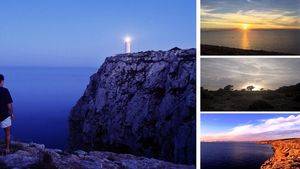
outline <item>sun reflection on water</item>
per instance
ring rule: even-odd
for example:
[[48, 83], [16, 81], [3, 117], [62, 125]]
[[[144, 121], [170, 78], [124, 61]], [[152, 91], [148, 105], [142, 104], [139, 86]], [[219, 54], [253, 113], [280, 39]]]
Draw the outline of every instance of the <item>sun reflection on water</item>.
[[244, 49], [250, 49], [249, 41], [248, 34], [249, 34], [248, 30], [244, 30], [243, 32], [242, 30], [242, 37], [241, 48]]

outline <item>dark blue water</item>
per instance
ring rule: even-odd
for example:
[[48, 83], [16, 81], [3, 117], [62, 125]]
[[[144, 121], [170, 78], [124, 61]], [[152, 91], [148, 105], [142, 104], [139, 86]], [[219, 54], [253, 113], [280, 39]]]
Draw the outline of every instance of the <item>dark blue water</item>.
[[[68, 116], [71, 109], [83, 93], [89, 81], [90, 76], [97, 71], [97, 68], [30, 68], [14, 67], [6, 68], [0, 67], [0, 73], [5, 74], [5, 87], [9, 88], [14, 101], [15, 120], [13, 123], [12, 134], [13, 140], [28, 142], [33, 142], [45, 144], [48, 148], [59, 148], [63, 149], [67, 147], [68, 131]], [[3, 132], [1, 132], [1, 137], [3, 140]]]
[[201, 43], [204, 44], [214, 45], [221, 46], [237, 48], [244, 49], [250, 49], [270, 51], [295, 54], [300, 54], [300, 30], [249, 30], [245, 31], [241, 30], [205, 30], [207, 31], [201, 30]]
[[263, 145], [252, 143], [235, 143], [223, 142], [221, 143], [201, 143], [201, 168], [204, 169], [259, 169], [262, 164], [273, 155], [272, 147], [268, 145]]

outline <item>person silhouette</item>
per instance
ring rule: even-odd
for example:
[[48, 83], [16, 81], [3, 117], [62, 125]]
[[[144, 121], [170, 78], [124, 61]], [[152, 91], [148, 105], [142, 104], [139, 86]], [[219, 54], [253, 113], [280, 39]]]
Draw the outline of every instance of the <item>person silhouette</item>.
[[0, 125], [2, 129], [3, 127], [5, 134], [5, 142], [6, 146], [5, 150], [6, 154], [10, 152], [10, 137], [11, 131], [12, 119], [14, 118], [12, 102], [13, 104], [13, 102], [12, 98], [8, 89], [4, 87], [4, 77], [1, 73], [0, 76]]

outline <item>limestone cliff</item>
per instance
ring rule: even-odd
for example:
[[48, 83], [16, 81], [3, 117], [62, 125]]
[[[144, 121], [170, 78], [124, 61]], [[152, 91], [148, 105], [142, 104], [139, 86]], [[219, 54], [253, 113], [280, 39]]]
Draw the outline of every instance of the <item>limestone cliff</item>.
[[266, 144], [271, 144], [273, 148], [274, 152], [274, 153], [273, 157], [272, 157], [261, 166], [261, 169], [300, 169], [300, 138], [296, 139], [287, 139], [281, 140], [267, 141], [261, 142], [259, 143]]
[[195, 164], [196, 158], [196, 100], [196, 49], [183, 50], [176, 48], [169, 51], [151, 51], [128, 54], [124, 54], [108, 57], [98, 71], [98, 72], [91, 76], [89, 85], [82, 96], [72, 110], [69, 118], [70, 146], [71, 149], [97, 150], [102, 150], [140, 155], [183, 164]]
[[74, 152], [67, 152], [57, 149], [47, 149], [44, 145], [32, 143], [13, 142], [12, 146], [13, 152], [9, 154], [4, 156], [0, 155], [0, 168], [3, 169], [139, 169], [137, 168], [150, 169], [156, 168], [171, 169], [194, 169], [194, 166], [178, 165], [172, 163], [160, 161], [159, 160], [133, 156], [128, 154], [119, 154], [108, 152], [101, 152], [97, 151], [87, 152], [79, 150]]

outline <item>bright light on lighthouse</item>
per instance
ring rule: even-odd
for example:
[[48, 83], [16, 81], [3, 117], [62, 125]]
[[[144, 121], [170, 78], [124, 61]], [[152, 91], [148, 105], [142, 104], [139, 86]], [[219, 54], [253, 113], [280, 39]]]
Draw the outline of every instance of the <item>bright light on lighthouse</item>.
[[125, 37], [124, 41], [125, 43], [125, 53], [131, 53], [131, 43], [132, 39], [128, 36], [129, 37]]
[[129, 37], [125, 37], [125, 42], [131, 42], [131, 38]]

